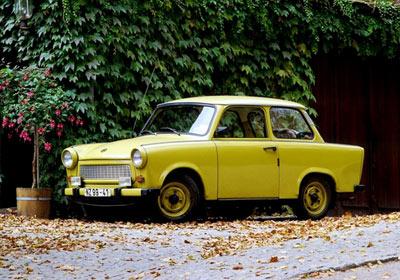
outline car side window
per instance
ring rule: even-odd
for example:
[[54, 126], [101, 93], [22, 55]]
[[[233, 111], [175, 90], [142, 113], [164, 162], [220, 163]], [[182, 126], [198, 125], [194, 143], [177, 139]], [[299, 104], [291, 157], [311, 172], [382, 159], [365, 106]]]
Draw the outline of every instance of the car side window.
[[266, 136], [265, 116], [263, 110], [258, 108], [253, 111], [249, 112], [247, 115], [248, 122], [250, 125], [255, 138], [265, 138]]
[[261, 108], [253, 107], [232, 107], [225, 111], [222, 117], [215, 133], [215, 137], [220, 138], [266, 138], [266, 132], [265, 117], [264, 112]]
[[241, 123], [240, 118], [238, 113], [230, 109], [223, 114], [223, 115], [217, 128], [216, 133], [216, 137], [229, 138], [243, 138], [244, 136], [244, 130]]
[[274, 107], [270, 109], [270, 115], [272, 128], [274, 136], [278, 138], [287, 139], [313, 139], [314, 136], [312, 130], [299, 110], [291, 108], [286, 108]]

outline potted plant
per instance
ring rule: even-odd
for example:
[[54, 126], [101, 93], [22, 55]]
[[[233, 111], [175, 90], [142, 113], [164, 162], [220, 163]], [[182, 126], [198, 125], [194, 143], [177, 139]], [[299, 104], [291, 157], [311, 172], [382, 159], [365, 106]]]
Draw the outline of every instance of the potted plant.
[[40, 183], [39, 157], [41, 153], [51, 153], [53, 149], [52, 145], [49, 140], [53, 137], [62, 137], [65, 125], [70, 122], [80, 125], [82, 121], [74, 115], [75, 111], [73, 107], [74, 92], [65, 90], [57, 84], [49, 69], [38, 68], [34, 65], [27, 68], [19, 69], [4, 68], [0, 70], [0, 115], [2, 118], [2, 127], [7, 133], [9, 139], [18, 138], [25, 142], [33, 144], [32, 173], [32, 183], [31, 188], [17, 188], [17, 210], [19, 215], [34, 216], [44, 218], [49, 217], [52, 188], [43, 188]]

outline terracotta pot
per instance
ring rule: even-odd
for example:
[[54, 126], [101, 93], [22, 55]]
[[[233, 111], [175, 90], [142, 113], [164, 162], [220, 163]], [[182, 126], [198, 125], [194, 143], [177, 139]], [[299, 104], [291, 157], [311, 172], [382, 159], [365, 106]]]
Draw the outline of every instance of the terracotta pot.
[[50, 210], [52, 190], [51, 188], [17, 188], [16, 190], [17, 198], [16, 196], [17, 202], [17, 211], [18, 215], [33, 217], [42, 218], [49, 218], [50, 214]]

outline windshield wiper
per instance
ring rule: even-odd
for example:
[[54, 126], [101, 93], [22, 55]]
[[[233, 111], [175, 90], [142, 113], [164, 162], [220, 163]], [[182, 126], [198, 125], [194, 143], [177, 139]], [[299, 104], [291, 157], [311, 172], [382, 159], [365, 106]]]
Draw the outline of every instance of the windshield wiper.
[[156, 135], [156, 133], [152, 131], [148, 130], [144, 130], [140, 132], [140, 136], [141, 135], [147, 134]]
[[170, 131], [180, 136], [180, 133], [176, 130], [174, 128], [168, 127], [162, 127], [161, 126], [160, 131]]

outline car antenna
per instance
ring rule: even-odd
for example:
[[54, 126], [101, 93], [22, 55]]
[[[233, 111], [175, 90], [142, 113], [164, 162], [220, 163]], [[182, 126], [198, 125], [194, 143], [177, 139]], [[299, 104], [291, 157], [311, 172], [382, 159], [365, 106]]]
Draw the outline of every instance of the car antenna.
[[[150, 76], [149, 82], [147, 83], [145, 92], [142, 98], [143, 99], [145, 98], [149, 89], [150, 83], [151, 85], [153, 75], [157, 66], [157, 65], [158, 64], [154, 65], [152, 72]], [[135, 130], [138, 118], [136, 116], [135, 121], [133, 127], [134, 136], [136, 136], [136, 134]]]

